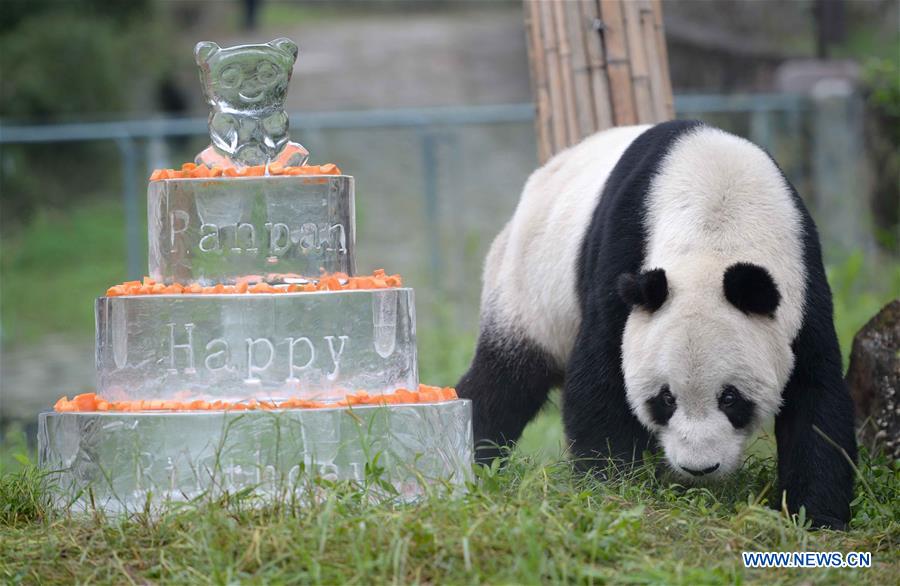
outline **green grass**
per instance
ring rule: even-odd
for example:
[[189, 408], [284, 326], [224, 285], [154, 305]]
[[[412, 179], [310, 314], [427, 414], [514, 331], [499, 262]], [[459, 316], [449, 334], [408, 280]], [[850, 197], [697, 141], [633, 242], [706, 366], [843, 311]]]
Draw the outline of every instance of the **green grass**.
[[[0, 576], [4, 582], [85, 583], [433, 583], [442, 584], [575, 582], [593, 584], [864, 583], [895, 584], [900, 568], [900, 514], [896, 496], [900, 491], [900, 464], [864, 455], [850, 532], [806, 531], [801, 519], [791, 519], [766, 506], [774, 473], [772, 459], [753, 456], [735, 478], [714, 488], [687, 488], [656, 477], [650, 464], [624, 478], [601, 481], [575, 474], [566, 460], [540, 460], [516, 452], [503, 468], [481, 469], [467, 496], [451, 500], [435, 492], [416, 505], [376, 504], [355, 486], [323, 483], [318, 501], [303, 508], [287, 500], [261, 507], [248, 496], [234, 496], [172, 510], [157, 517], [138, 514], [126, 519], [108, 519], [100, 515], [51, 514], [46, 501], [46, 480], [29, 467], [3, 475], [0, 484]], [[875, 565], [869, 569], [744, 570], [740, 551], [870, 551]]]

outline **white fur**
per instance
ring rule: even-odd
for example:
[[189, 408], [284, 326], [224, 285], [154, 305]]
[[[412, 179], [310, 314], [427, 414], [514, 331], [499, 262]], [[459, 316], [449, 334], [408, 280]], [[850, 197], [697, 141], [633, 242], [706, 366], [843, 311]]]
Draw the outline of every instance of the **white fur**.
[[483, 280], [482, 305], [483, 317], [487, 317], [506, 335], [525, 335], [540, 346], [564, 368], [581, 322], [576, 290], [576, 259], [608, 175], [631, 142], [650, 126], [618, 127], [599, 133], [558, 154], [529, 177], [514, 215], [494, 241], [486, 259]]
[[[805, 288], [801, 220], [788, 188], [774, 163], [757, 146], [716, 129], [702, 128], [681, 137], [670, 150], [652, 184], [648, 202], [649, 237], [644, 269], [664, 268], [668, 280], [669, 298], [657, 312], [632, 311], [623, 336], [623, 365], [629, 402], [643, 424], [657, 431], [671, 465], [678, 470], [684, 466], [699, 470], [719, 463], [718, 476], [739, 467], [745, 441], [760, 424], [778, 411], [782, 392], [794, 365], [791, 344], [801, 325]], [[767, 268], [783, 297], [774, 318], [746, 315], [725, 300], [723, 285], [724, 270], [736, 262], [748, 262]], [[729, 383], [757, 404], [757, 425], [736, 431], [716, 405], [720, 391]], [[645, 403], [667, 383], [677, 402], [676, 413], [664, 428], [656, 429]]]
[[[745, 140], [714, 129], [702, 127], [681, 137], [666, 157], [648, 195], [648, 239], [645, 269], [664, 268], [669, 283], [669, 298], [657, 312], [632, 311], [623, 336], [623, 363], [629, 404], [645, 426], [656, 431], [672, 468], [704, 468], [719, 463], [718, 477], [739, 466], [744, 443], [754, 429], [735, 430], [716, 404], [721, 387], [730, 383], [756, 403], [759, 423], [778, 411], [781, 393], [794, 365], [790, 345], [802, 323], [805, 276], [800, 218], [778, 169], [761, 150]], [[554, 157], [528, 179], [515, 214], [494, 242], [486, 260], [482, 301], [483, 317], [508, 336], [526, 335], [565, 367], [581, 320], [576, 291], [576, 260], [607, 177], [628, 146], [649, 127], [637, 126], [603, 131]], [[737, 262], [750, 262], [767, 268], [783, 297], [774, 319], [746, 316], [728, 303], [723, 294], [724, 269]], [[679, 406], [668, 425], [660, 430], [649, 417], [645, 401], [659, 392], [663, 384], [668, 384]]]

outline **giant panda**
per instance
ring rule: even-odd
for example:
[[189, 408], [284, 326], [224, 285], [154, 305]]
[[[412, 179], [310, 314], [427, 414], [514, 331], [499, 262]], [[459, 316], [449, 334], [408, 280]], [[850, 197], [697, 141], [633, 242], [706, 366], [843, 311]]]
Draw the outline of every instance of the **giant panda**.
[[856, 449], [851, 399], [842, 378], [841, 356], [833, 324], [832, 303], [815, 226], [801, 199], [769, 155], [751, 142], [696, 121], [673, 121], [651, 126], [620, 127], [601, 132], [558, 154], [528, 178], [514, 215], [493, 242], [484, 266], [479, 340], [471, 366], [456, 387], [460, 395], [473, 401], [474, 433], [481, 462], [497, 456], [497, 447], [514, 442], [545, 402], [552, 387], [561, 387], [563, 420], [571, 451], [580, 467], [639, 461], [644, 450], [662, 450], [667, 466], [688, 481], [720, 479], [741, 466], [746, 440], [774, 416], [780, 497], [794, 513], [803, 505], [816, 526], [844, 527], [849, 520]]

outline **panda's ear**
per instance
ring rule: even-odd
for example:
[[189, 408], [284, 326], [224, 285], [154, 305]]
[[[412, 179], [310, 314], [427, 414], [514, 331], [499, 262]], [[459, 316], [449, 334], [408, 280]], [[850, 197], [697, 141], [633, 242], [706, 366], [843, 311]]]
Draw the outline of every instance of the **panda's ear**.
[[269, 45], [277, 48], [292, 56], [293, 59], [296, 60], [299, 50], [297, 45], [291, 40], [283, 37], [274, 40], [269, 43]]
[[658, 310], [668, 297], [668, 285], [664, 269], [653, 269], [637, 274], [625, 273], [620, 275], [617, 280], [616, 286], [618, 294], [626, 304], [633, 306], [639, 306], [651, 312]]
[[767, 270], [760, 266], [748, 263], [737, 263], [727, 268], [724, 275], [724, 291], [726, 299], [733, 305], [744, 313], [761, 315], [773, 317], [782, 297], [773, 279]]
[[194, 52], [195, 58], [197, 65], [202, 65], [208, 61], [211, 56], [220, 50], [220, 48], [215, 42], [205, 41], [201, 41], [196, 44]]

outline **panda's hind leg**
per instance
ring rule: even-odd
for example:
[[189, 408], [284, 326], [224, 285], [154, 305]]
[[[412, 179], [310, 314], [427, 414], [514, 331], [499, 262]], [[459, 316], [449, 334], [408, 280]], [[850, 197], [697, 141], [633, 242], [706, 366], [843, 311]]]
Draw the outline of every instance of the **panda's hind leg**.
[[525, 337], [506, 334], [486, 320], [482, 326], [473, 362], [458, 384], [457, 389], [460, 397], [470, 399], [473, 403], [473, 422], [476, 453], [476, 460], [482, 463], [488, 463], [502, 454], [503, 448], [518, 440], [527, 423], [536, 415], [547, 399], [550, 389], [562, 383], [562, 372], [542, 349]]

